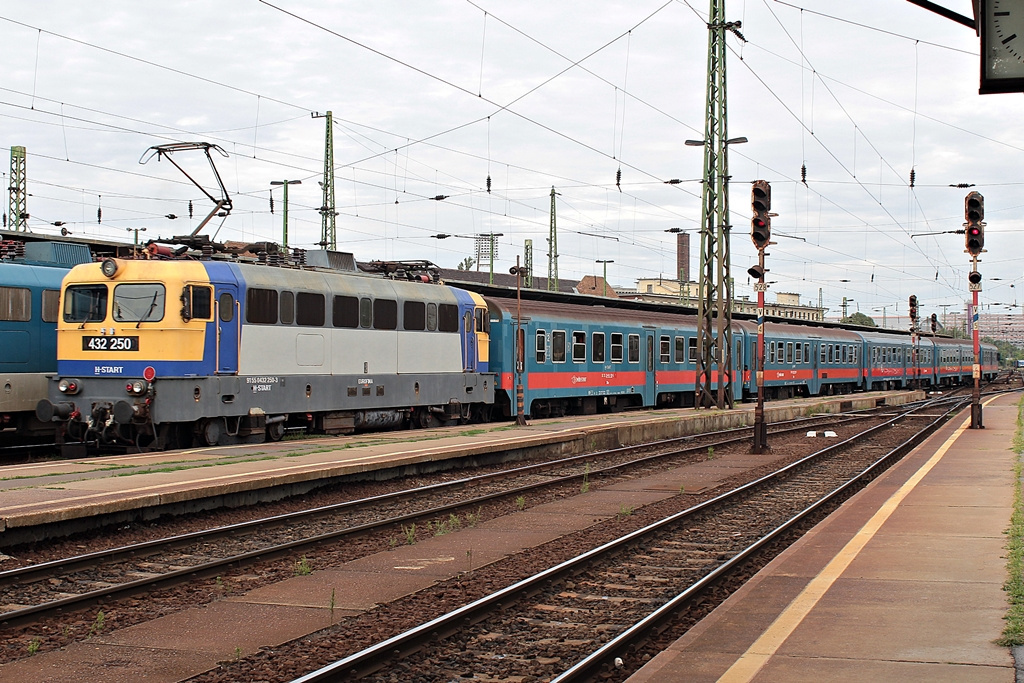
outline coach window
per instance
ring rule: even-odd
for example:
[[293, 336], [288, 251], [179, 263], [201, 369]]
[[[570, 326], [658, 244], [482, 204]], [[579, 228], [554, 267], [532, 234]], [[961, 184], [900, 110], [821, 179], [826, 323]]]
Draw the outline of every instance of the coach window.
[[[31, 296], [29, 288], [11, 287], [0, 287], [0, 320], [9, 321], [29, 321], [31, 317]], [[104, 304], [105, 300], [106, 288], [103, 286]]]
[[426, 307], [426, 329], [429, 331], [437, 331], [438, 321], [437, 303], [428, 303]]
[[628, 363], [640, 363], [640, 336], [636, 334], [628, 334]]
[[662, 364], [668, 364], [671, 360], [671, 348], [670, 337], [666, 336], [661, 336], [659, 340], [659, 359]]
[[[246, 296], [246, 322], [260, 324], [276, 324], [278, 319], [278, 292], [274, 290], [257, 288], [248, 288]], [[221, 315], [225, 314], [222, 309]]]
[[280, 323], [286, 325], [290, 325], [295, 322], [295, 294], [290, 291], [286, 290], [279, 293], [279, 307]]
[[458, 306], [453, 304], [440, 304], [438, 310], [438, 330], [442, 332], [459, 332], [459, 317]]
[[357, 297], [338, 295], [333, 297], [332, 306], [332, 324], [334, 327], [354, 329], [359, 327], [359, 301]]
[[578, 363], [586, 362], [586, 333], [582, 331], [574, 331], [572, 334], [572, 361]]
[[794, 363], [794, 357], [793, 342], [786, 342], [786, 363]]
[[611, 333], [611, 361], [614, 363], [621, 363], [623, 360], [623, 337], [622, 333]]
[[566, 359], [566, 333], [563, 331], [552, 331], [552, 362], [557, 363], [564, 363]]
[[383, 330], [397, 330], [397, 300], [377, 299], [373, 303], [373, 325], [374, 329]]
[[688, 362], [692, 363], [696, 363], [697, 353], [697, 337], [688, 338]]
[[811, 347], [810, 343], [804, 343], [804, 362], [809, 365], [811, 361]]
[[42, 305], [41, 318], [43, 322], [51, 323], [57, 321], [59, 314], [59, 298], [60, 294], [59, 290], [43, 290], [42, 295]]
[[113, 296], [113, 319], [120, 322], [128, 322], [159, 321], [163, 319], [164, 313], [165, 291], [164, 285], [155, 283], [128, 283], [115, 286]]
[[403, 329], [410, 331], [420, 331], [424, 330], [426, 321], [425, 316], [425, 303], [420, 301], [406, 301], [403, 305]]
[[775, 363], [775, 343], [776, 342], [772, 341], [767, 344], [767, 363]]
[[316, 293], [299, 292], [296, 296], [296, 323], [301, 326], [318, 327], [323, 327], [325, 320], [325, 295]]
[[827, 345], [823, 343], [819, 342], [819, 364], [826, 364], [827, 352]]
[[685, 354], [686, 346], [684, 337], [674, 337], [674, 359], [675, 363], [681, 364], [685, 362]]
[[596, 363], [604, 363], [606, 354], [605, 339], [605, 333], [601, 332], [596, 332], [592, 334], [592, 360]]
[[537, 330], [535, 339], [536, 361], [538, 364], [542, 364], [546, 362], [547, 353], [546, 346], [546, 332], [543, 330]]
[[802, 351], [804, 346], [798, 342], [795, 346], [795, 352], [794, 363], [803, 363], [803, 356]]

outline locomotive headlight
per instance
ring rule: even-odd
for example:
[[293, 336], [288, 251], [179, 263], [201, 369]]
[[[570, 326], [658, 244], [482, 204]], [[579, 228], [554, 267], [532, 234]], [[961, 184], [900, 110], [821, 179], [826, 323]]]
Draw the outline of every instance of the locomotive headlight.
[[80, 389], [80, 382], [75, 379], [68, 379], [66, 378], [59, 381], [58, 388], [61, 393], [72, 395], [77, 394]]
[[109, 278], [113, 278], [118, 270], [118, 264], [114, 259], [108, 258], [101, 263], [101, 271], [103, 275]]
[[148, 388], [148, 383], [143, 380], [136, 380], [126, 384], [126, 390], [128, 394], [136, 395], [140, 395], [146, 392]]

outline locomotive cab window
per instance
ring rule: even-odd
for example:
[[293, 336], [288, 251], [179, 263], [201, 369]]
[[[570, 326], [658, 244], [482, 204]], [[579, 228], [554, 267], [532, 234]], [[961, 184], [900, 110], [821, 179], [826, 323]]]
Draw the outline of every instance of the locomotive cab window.
[[112, 307], [114, 320], [121, 322], [153, 322], [162, 320], [164, 315], [165, 295], [165, 286], [157, 283], [127, 283], [118, 285], [114, 287]]
[[368, 298], [361, 298], [359, 304], [359, 327], [361, 328], [368, 329], [372, 327], [373, 319], [373, 314], [372, 301]]
[[181, 316], [183, 320], [188, 321], [193, 319], [208, 320], [212, 318], [212, 304], [213, 292], [211, 287], [200, 285], [186, 285], [183, 290], [181, 298], [182, 306]]
[[438, 312], [436, 303], [428, 303], [426, 307], [426, 329], [429, 331], [433, 331], [437, 330], [438, 324]]
[[31, 296], [29, 288], [11, 287], [0, 287], [0, 321], [17, 321], [24, 322], [31, 320]]
[[63, 317], [65, 322], [99, 322], [105, 320], [107, 304], [108, 292], [106, 285], [79, 285], [68, 287], [65, 292], [65, 297]]
[[486, 309], [482, 308], [477, 308], [475, 311], [475, 331], [479, 333], [489, 334], [489, 328], [490, 324]]

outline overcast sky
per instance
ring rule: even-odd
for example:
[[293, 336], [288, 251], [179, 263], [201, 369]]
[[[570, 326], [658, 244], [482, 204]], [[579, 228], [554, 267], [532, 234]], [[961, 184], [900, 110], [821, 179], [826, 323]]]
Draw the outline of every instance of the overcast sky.
[[[0, 152], [19, 144], [28, 150], [30, 228], [45, 233], [61, 220], [77, 235], [132, 240], [132, 229], [146, 227], [139, 240], [190, 232], [213, 206], [170, 162], [138, 163], [149, 146], [182, 141], [216, 142], [229, 156], [214, 158], [235, 206], [231, 216], [205, 228], [219, 240], [281, 240], [281, 190], [274, 189], [275, 214], [270, 213], [270, 181], [290, 179], [290, 245], [311, 248], [319, 241], [325, 122], [310, 113], [333, 111], [339, 248], [364, 259], [427, 259], [447, 268], [474, 254], [472, 234], [499, 233], [496, 269], [506, 271], [532, 238], [535, 275], [547, 275], [550, 188], [557, 190], [558, 270], [562, 280], [600, 273], [605, 259], [612, 284], [630, 286], [639, 278], [675, 277], [675, 227], [693, 231], [699, 226], [702, 150], [683, 141], [703, 138], [707, 49], [706, 2], [687, 0], [580, 1], [499, 3], [487, 0], [394, 1], [234, 0], [159, 3], [54, 1], [5, 3], [0, 11], [4, 63], [0, 71]], [[726, 18], [742, 22], [742, 36], [728, 36], [729, 135], [750, 140], [730, 147], [733, 269], [737, 296], [753, 294], [745, 270], [757, 256], [748, 238], [750, 181], [761, 178], [772, 182], [775, 240], [768, 261], [772, 292], [795, 292], [838, 313], [842, 299], [874, 318], [906, 312], [909, 294], [920, 297], [923, 315], [961, 308], [968, 295], [963, 235], [933, 234], [962, 228], [965, 182], [986, 196], [985, 302], [1024, 303], [1024, 262], [1018, 257], [1024, 214], [1020, 168], [1024, 167], [1024, 96], [979, 94], [978, 40], [973, 31], [901, 0], [731, 0]], [[192, 151], [173, 158], [217, 196], [204, 155]], [[946, 7], [970, 15], [969, 0], [943, 0]], [[696, 274], [699, 236], [692, 231], [692, 272]], [[438, 232], [468, 237], [437, 240]]]

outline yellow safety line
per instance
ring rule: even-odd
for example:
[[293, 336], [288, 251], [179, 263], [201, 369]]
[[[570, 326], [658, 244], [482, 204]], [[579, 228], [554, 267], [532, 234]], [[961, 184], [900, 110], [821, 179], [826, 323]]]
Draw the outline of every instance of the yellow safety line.
[[[719, 683], [748, 683], [778, 650], [878, 531], [905, 498], [942, 458], [953, 444], [970, 425], [968, 417], [925, 464], [881, 506], [873, 516], [787, 607], [768, 628], [719, 679]], [[992, 397], [983, 403], [987, 405], [999, 397]]]

